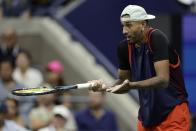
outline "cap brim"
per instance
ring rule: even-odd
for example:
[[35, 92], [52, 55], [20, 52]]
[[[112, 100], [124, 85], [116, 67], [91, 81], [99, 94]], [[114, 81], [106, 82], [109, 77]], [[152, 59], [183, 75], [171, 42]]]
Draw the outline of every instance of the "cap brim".
[[149, 20], [157, 18], [153, 15], [148, 14], [147, 17], [146, 21], [147, 20]]

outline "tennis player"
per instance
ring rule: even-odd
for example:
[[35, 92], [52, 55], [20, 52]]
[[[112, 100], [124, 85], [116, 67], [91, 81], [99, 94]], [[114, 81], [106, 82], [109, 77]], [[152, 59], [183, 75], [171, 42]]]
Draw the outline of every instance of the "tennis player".
[[169, 41], [164, 33], [157, 29], [153, 29], [148, 23], [148, 21], [155, 18], [155, 16], [147, 14], [144, 8], [136, 5], [129, 5], [121, 12], [121, 21], [123, 29], [123, 34], [125, 35], [126, 39], [119, 44], [118, 49], [118, 55], [119, 65], [118, 74], [119, 78], [113, 85], [109, 85], [100, 80], [94, 80], [94, 86], [91, 88], [95, 91], [105, 91], [119, 94], [120, 93], [125, 93], [132, 89], [138, 89], [139, 95], [139, 102], [140, 106], [138, 118], [138, 131], [189, 131], [190, 126], [189, 117], [189, 110], [187, 98], [187, 94], [184, 83], [179, 56], [175, 49], [172, 49], [169, 45]]

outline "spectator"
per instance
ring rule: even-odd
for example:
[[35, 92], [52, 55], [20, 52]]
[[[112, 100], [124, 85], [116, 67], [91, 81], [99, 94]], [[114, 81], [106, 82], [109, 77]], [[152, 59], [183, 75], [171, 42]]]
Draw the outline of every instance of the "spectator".
[[0, 3], [0, 13], [2, 18], [3, 16], [10, 17], [16, 17], [21, 16], [28, 17], [29, 19], [30, 15], [30, 2], [31, 4], [30, 0], [1, 0]]
[[13, 27], [10, 27], [6, 28], [3, 32], [2, 37], [1, 35], [0, 51], [0, 61], [4, 59], [8, 59], [11, 60], [14, 65], [15, 65], [15, 62], [17, 54], [21, 51], [21, 49], [17, 44], [17, 34], [15, 30], [16, 29], [11, 28]]
[[[73, 97], [72, 94], [70, 92], [66, 92], [62, 94], [61, 94], [59, 98], [60, 98], [60, 101], [63, 107], [69, 109], [71, 111], [73, 104], [72, 106], [73, 99], [72, 101]], [[70, 114], [70, 118], [68, 120], [66, 124], [66, 128], [69, 129], [76, 130], [77, 129], [77, 125], [74, 117], [72, 111]]]
[[61, 62], [57, 60], [53, 60], [49, 62], [46, 67], [46, 82], [52, 85], [52, 86], [63, 85], [64, 85], [63, 77], [62, 75], [64, 70], [63, 66]]
[[72, 109], [73, 107], [73, 99], [72, 101], [73, 97], [72, 94], [69, 90], [69, 92], [63, 92], [65, 93], [61, 94], [60, 99], [62, 104], [69, 109]]
[[14, 68], [12, 62], [10, 60], [4, 59], [6, 60], [2, 60], [0, 64], [0, 101], [2, 101], [6, 99], [7, 97], [7, 96], [19, 98], [20, 97], [17, 97], [11, 94], [11, 91], [15, 89], [24, 88], [24, 86], [14, 80], [12, 76], [13, 70]]
[[0, 101], [4, 101], [8, 96], [19, 100], [19, 104], [20, 104], [19, 110], [25, 120], [25, 122], [28, 118], [28, 116], [27, 116], [33, 104], [34, 98], [34, 97], [29, 96], [27, 97], [22, 97], [16, 96], [11, 94], [11, 91], [15, 89], [23, 88], [25, 87], [21, 84], [15, 81], [12, 76], [14, 68], [11, 61], [6, 59], [4, 60], [2, 60], [0, 64]]
[[0, 130], [3, 131], [26, 131], [28, 130], [24, 128], [18, 125], [18, 124], [11, 120], [7, 120], [6, 117], [7, 112], [7, 108], [5, 104], [6, 103], [0, 103]]
[[[51, 85], [52, 86], [58, 86], [65, 85], [63, 78], [63, 73], [64, 69], [62, 63], [58, 60], [53, 60], [51, 61], [47, 64], [45, 70], [46, 68], [45, 77], [45, 82]], [[60, 97], [61, 93], [56, 93], [58, 94], [54, 94], [56, 95], [55, 104], [61, 104], [60, 99]]]
[[77, 113], [76, 116], [76, 120], [78, 125], [79, 131], [98, 131], [117, 131], [118, 129], [118, 128], [115, 116], [111, 111], [108, 111], [105, 109], [103, 107], [105, 96], [105, 94], [101, 92], [95, 92], [89, 91], [89, 105], [86, 109], [82, 111]]
[[71, 127], [66, 124], [69, 124], [69, 121], [72, 120], [73, 120], [73, 118], [72, 114], [69, 109], [62, 105], [54, 107], [53, 112], [54, 116], [53, 117], [50, 125], [49, 126], [39, 130], [40, 131], [75, 131], [77, 130], [76, 127]]
[[31, 62], [31, 56], [29, 52], [25, 51], [21, 51], [17, 56], [16, 61], [16, 69], [14, 71], [13, 76], [15, 80], [23, 84], [25, 87], [30, 88], [36, 87], [40, 85], [43, 81], [43, 79], [42, 75], [40, 71], [34, 68], [33, 68], [30, 66]]
[[49, 125], [53, 115], [53, 112], [52, 112], [55, 105], [54, 103], [55, 99], [55, 94], [48, 94], [46, 95], [42, 95], [37, 97], [37, 107], [33, 108], [30, 113], [29, 118], [30, 116], [30, 122], [29, 124], [33, 130], [37, 130], [44, 127]]
[[25, 126], [24, 120], [20, 114], [19, 111], [19, 104], [18, 100], [15, 99], [10, 97], [7, 97], [5, 101], [5, 103], [7, 107], [7, 119], [10, 120], [14, 121], [19, 125], [23, 127]]

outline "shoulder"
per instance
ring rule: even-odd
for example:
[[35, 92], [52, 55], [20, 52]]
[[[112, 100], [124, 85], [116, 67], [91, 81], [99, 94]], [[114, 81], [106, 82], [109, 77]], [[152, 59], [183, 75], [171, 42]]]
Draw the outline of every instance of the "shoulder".
[[77, 111], [75, 114], [76, 117], [83, 117], [88, 115], [89, 114], [89, 110], [87, 109], [82, 109], [84, 110]]
[[156, 39], [166, 39], [168, 42], [168, 39], [165, 33], [158, 29], [154, 29], [154, 30], [151, 34], [150, 38], [151, 40]]
[[164, 34], [166, 33], [164, 33], [158, 29], [155, 29], [150, 35], [148, 42], [149, 44], [150, 42], [150, 46], [151, 45], [153, 50], [161, 49], [161, 51], [163, 47], [166, 48], [168, 48], [169, 44], [169, 41], [166, 35]]
[[115, 117], [115, 113], [110, 110], [105, 110], [105, 114], [110, 117]]
[[15, 130], [24, 131], [28, 131], [28, 130], [20, 126], [13, 121], [11, 120], [6, 120], [5, 123], [7, 127], [12, 127], [12, 130], [14, 127]]
[[86, 121], [86, 119], [90, 120], [91, 117], [89, 116], [91, 116], [90, 111], [90, 110], [86, 108], [86, 109], [81, 110], [75, 113], [75, 115], [76, 121], [80, 122], [78, 121], [82, 122], [80, 121]]

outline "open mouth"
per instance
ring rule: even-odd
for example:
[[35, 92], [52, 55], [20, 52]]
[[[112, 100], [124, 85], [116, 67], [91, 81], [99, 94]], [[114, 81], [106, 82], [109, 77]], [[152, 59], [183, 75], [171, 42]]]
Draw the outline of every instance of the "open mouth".
[[133, 37], [129, 36], [125, 36], [127, 41], [133, 41]]

